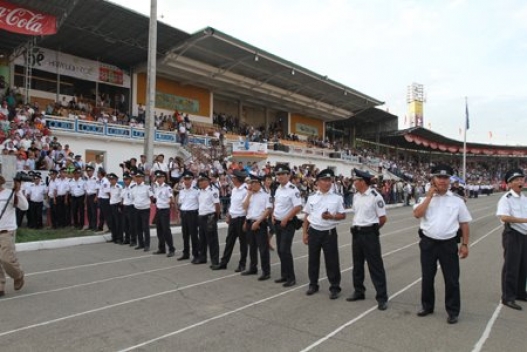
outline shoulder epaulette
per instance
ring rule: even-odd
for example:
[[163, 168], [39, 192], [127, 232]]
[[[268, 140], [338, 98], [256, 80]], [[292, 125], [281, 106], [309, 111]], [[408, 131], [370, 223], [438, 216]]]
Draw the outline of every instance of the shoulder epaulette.
[[295, 186], [291, 184], [291, 185], [288, 186], [292, 189], [295, 189], [297, 187]]
[[375, 197], [379, 194], [374, 190], [372, 188], [371, 192]]
[[134, 184], [129, 187], [131, 188], [135, 188], [136, 186], [136, 184]]
[[191, 188], [198, 190], [199, 190], [199, 187], [195, 186]]
[[512, 195], [510, 192], [506, 195], [506, 198], [510, 198]]

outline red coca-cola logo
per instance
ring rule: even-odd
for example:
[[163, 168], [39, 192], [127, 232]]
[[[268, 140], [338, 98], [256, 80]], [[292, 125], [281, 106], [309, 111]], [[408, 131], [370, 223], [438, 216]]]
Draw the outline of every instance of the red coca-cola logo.
[[0, 1], [0, 27], [9, 31], [22, 34], [39, 35], [44, 35], [56, 33], [55, 17], [45, 14], [40, 13], [23, 8], [14, 6], [3, 1]]

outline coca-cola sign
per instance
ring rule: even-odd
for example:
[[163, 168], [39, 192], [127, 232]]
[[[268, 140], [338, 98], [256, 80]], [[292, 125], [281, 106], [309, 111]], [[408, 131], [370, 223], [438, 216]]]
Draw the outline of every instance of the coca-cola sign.
[[2, 0], [0, 0], [0, 28], [10, 32], [21, 34], [32, 35], [38, 36], [55, 34], [57, 32], [56, 23], [56, 17], [47, 14], [41, 13], [8, 3]]

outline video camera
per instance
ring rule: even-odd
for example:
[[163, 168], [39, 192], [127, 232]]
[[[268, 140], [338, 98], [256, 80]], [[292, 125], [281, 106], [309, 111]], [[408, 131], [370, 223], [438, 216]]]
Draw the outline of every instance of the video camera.
[[30, 176], [23, 172], [17, 172], [14, 177], [13, 180], [15, 182], [34, 182], [33, 177]]
[[128, 160], [124, 161], [125, 162], [119, 164], [119, 167], [128, 169], [131, 169], [131, 165], [132, 165], [130, 160]]

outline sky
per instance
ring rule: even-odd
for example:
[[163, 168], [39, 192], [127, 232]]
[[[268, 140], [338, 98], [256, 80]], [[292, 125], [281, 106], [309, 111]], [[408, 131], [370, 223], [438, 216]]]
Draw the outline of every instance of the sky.
[[[424, 126], [451, 139], [463, 140], [462, 130], [465, 118], [465, 96], [468, 102], [470, 125], [467, 135], [467, 142], [487, 143], [501, 145], [527, 145], [527, 2], [523, 0], [366, 0], [269, 0], [261, 1], [239, 0], [157, 0], [159, 20], [191, 34], [209, 26], [289, 61], [385, 102], [382, 108], [399, 117], [399, 128], [406, 128], [405, 117], [408, 113], [406, 98], [407, 87], [414, 82], [424, 85], [426, 100], [424, 107]], [[150, 0], [110, 0], [116, 3], [146, 15], [150, 15]]]

